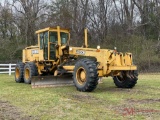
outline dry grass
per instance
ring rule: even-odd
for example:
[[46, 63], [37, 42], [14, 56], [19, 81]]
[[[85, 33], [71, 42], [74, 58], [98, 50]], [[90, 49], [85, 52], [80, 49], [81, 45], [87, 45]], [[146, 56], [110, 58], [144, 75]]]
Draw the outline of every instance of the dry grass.
[[[81, 120], [99, 120], [99, 119], [103, 120], [110, 119], [114, 120], [136, 119], [134, 120], [141, 119], [145, 119], [149, 120], [156, 119], [160, 118], [160, 78], [160, 74], [144, 74], [139, 76], [138, 84], [132, 89], [124, 89], [116, 88], [111, 78], [104, 79], [102, 84], [99, 84], [97, 88], [94, 92], [88, 93], [83, 93], [76, 90], [74, 86], [62, 87], [46, 88], [42, 88], [32, 89], [30, 85], [23, 84], [19, 84], [14, 82], [14, 76], [0, 75], [0, 102], [0, 106], [4, 102], [14, 107], [13, 117], [11, 112], [12, 119], [17, 118], [15, 115], [21, 113], [19, 119], [27, 118], [30, 119], [42, 119], [40, 120], [48, 119]], [[7, 114], [7, 107], [2, 110], [0, 108], [0, 113]]]

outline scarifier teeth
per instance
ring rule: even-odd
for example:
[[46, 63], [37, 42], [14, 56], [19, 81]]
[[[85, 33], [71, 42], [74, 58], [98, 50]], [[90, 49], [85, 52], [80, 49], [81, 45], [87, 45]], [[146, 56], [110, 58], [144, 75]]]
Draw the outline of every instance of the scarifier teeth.
[[127, 70], [126, 75], [128, 78], [132, 78], [130, 74], [130, 71], [128, 71]]

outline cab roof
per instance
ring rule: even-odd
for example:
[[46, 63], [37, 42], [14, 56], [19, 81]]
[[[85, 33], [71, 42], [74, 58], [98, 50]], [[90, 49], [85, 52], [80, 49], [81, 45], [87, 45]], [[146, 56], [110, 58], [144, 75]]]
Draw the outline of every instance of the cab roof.
[[[46, 27], [48, 28], [41, 29], [36, 31], [36, 35], [37, 34], [44, 32], [50, 31], [57, 32], [57, 30], [58, 32], [57, 27]], [[68, 29], [60, 28], [60, 32], [70, 33], [68, 32], [71, 30]]]

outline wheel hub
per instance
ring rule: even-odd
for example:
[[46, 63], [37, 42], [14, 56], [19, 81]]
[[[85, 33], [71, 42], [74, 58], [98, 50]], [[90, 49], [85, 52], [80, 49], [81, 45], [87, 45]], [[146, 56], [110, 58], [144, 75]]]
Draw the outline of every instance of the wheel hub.
[[77, 82], [81, 85], [83, 85], [86, 81], [86, 70], [85, 72], [84, 67], [83, 69], [82, 67], [78, 69], [76, 74]]
[[30, 74], [28, 67], [25, 71], [25, 76], [26, 80], [28, 80], [30, 75]]
[[80, 77], [84, 82], [86, 76], [85, 73], [84, 69], [82, 72], [81, 70]]
[[15, 72], [17, 73], [15, 73], [16, 75], [17, 80], [20, 76], [20, 72], [19, 68], [16, 68], [16, 70]]

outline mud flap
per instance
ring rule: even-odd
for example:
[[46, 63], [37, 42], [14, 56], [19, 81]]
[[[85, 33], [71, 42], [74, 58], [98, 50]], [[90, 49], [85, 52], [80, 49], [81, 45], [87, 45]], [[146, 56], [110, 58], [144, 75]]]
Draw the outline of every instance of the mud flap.
[[48, 76], [34, 76], [31, 78], [31, 82], [32, 88], [47, 87], [63, 86], [73, 85], [73, 80], [72, 75], [68, 74], [70, 75], [55, 76], [52, 75]]

